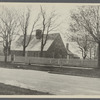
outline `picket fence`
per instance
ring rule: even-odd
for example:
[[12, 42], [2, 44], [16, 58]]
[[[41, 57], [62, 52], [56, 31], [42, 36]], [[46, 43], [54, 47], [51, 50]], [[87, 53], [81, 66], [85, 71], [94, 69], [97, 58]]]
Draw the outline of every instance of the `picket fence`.
[[[81, 67], [97, 67], [97, 60], [91, 60], [87, 59], [89, 60], [85, 59], [87, 60], [75, 59], [62, 59], [48, 58], [33, 57], [27, 57], [18, 56], [14, 57], [14, 59], [13, 63], [19, 63], [32, 64], [36, 64], [51, 65], [66, 66]], [[0, 61], [4, 61], [4, 56], [0, 56]], [[8, 56], [8, 61], [11, 61], [11, 56]]]

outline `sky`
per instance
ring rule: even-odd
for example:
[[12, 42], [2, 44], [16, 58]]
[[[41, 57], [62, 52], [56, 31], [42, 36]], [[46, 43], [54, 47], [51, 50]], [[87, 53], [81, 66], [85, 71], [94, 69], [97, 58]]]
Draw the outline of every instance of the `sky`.
[[[75, 4], [59, 3], [0, 3], [0, 7], [1, 7], [0, 11], [2, 11], [2, 6], [4, 6], [12, 10], [16, 10], [19, 12], [17, 13], [22, 13], [24, 10], [25, 12], [27, 7], [31, 8], [31, 16], [30, 25], [29, 32], [30, 30], [32, 25], [33, 19], [36, 19], [37, 15], [40, 11], [40, 6], [42, 6], [45, 11], [46, 9], [47, 14], [49, 15], [50, 12], [55, 11], [55, 12], [57, 15], [58, 16], [59, 16], [56, 22], [57, 24], [61, 23], [59, 27], [58, 27], [56, 31], [50, 33], [60, 33], [62, 37], [66, 38], [64, 39], [68, 38], [66, 36], [68, 33], [69, 26], [70, 20], [70, 11], [76, 9], [77, 7], [77, 5]], [[32, 33], [35, 34], [35, 33], [36, 32]]]
[[[57, 20], [58, 23], [62, 23], [61, 24], [58, 29], [57, 32], [62, 33], [60, 34], [65, 33], [67, 34], [68, 33], [69, 25], [70, 21], [71, 23], [70, 15], [71, 11], [75, 10], [75, 8], [76, 10], [78, 6], [85, 5], [92, 5], [90, 4], [85, 4], [73, 3], [75, 4], [71, 3], [0, 3], [0, 6], [4, 5], [5, 6], [13, 10], [13, 9], [17, 9], [19, 12], [24, 11], [25, 11], [26, 6], [27, 7], [30, 7], [32, 10], [32, 20], [30, 22], [31, 25], [33, 18], [34, 20], [34, 16], [37, 16], [38, 12], [39, 14], [40, 8], [40, 4], [43, 8], [44, 9], [45, 9], [49, 15], [49, 11], [50, 12], [54, 10], [59, 17]], [[96, 4], [91, 4], [94, 5]]]
[[14, 9], [19, 9], [19, 11], [21, 11], [25, 10], [26, 7], [30, 7], [31, 8], [33, 13], [32, 12], [33, 16], [32, 14], [33, 17], [35, 13], [36, 16], [37, 14], [40, 10], [40, 4], [43, 8], [44, 9], [48, 12], [46, 13], [48, 13], [54, 10], [59, 17], [57, 21], [58, 23], [62, 23], [61, 26], [60, 30], [58, 30], [63, 32], [68, 28], [70, 20], [70, 11], [76, 8], [76, 5], [72, 5], [61, 3], [63, 4], [59, 3], [51, 3], [53, 4], [49, 3], [2, 3], [4, 4], [0, 4], [0, 5], [4, 5], [9, 8]]
[[[57, 15], [58, 16], [59, 16], [56, 22], [57, 22], [57, 24], [61, 23], [60, 25], [54, 33], [60, 33], [63, 37], [67, 38], [63, 35], [68, 34], [68, 31], [67, 30], [69, 29], [70, 17], [70, 11], [76, 9], [77, 7], [77, 5], [75, 4], [61, 3], [0, 3], [0, 12], [2, 12], [2, 7], [4, 6], [12, 10], [16, 10], [19, 12], [17, 13], [22, 13], [24, 10], [25, 12], [27, 7], [31, 8], [31, 14], [30, 27], [29, 32], [33, 23], [33, 20], [36, 19], [37, 15], [40, 11], [40, 6], [42, 6], [45, 11], [46, 9], [47, 14], [49, 15], [50, 12], [55, 11], [55, 12]], [[35, 33], [36, 32], [32, 33], [35, 34]]]

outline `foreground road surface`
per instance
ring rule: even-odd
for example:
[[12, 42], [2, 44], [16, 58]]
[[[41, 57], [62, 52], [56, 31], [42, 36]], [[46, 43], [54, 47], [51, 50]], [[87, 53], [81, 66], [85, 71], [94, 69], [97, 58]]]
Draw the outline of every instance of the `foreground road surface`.
[[47, 92], [54, 94], [61, 95], [67, 95], [65, 94], [72, 95], [81, 95], [79, 94], [84, 95], [84, 94], [87, 95], [100, 94], [100, 79], [98, 78], [91, 78], [75, 76], [64, 75], [56, 74], [51, 74], [47, 72], [38, 71], [30, 70], [14, 69], [12, 69], [0, 68], [0, 82], [7, 84], [18, 86], [26, 88], [40, 91]]

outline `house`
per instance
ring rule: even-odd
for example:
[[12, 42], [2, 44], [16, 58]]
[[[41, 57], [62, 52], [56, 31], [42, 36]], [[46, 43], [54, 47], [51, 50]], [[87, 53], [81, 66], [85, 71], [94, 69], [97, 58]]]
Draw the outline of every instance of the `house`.
[[[83, 59], [82, 55], [82, 51], [81, 51], [77, 42], [68, 41], [67, 40], [68, 48], [73, 55], [72, 56], [75, 56], [71, 58], [77, 58]], [[86, 59], [93, 59], [97, 59], [98, 51], [98, 44], [97, 43], [91, 48], [93, 49], [89, 49], [87, 55]], [[66, 40], [65, 43], [66, 45]], [[71, 55], [69, 56], [71, 57]], [[67, 51], [68, 51], [68, 50], [67, 49]], [[92, 51], [89, 51], [90, 50]], [[92, 58], [90, 58], [90, 57], [91, 57]]]
[[82, 55], [78, 45], [76, 42], [73, 42], [67, 41], [68, 47], [66, 46], [68, 50], [66, 51], [70, 50], [71, 54], [70, 55], [71, 58], [82, 58]]
[[[68, 44], [65, 46], [62, 38], [60, 34], [58, 33], [52, 33], [54, 34], [49, 34], [48, 37], [46, 44], [44, 47], [43, 52], [43, 57], [52, 58], [79, 58], [73, 54], [68, 48]], [[26, 49], [26, 55], [32, 57], [38, 57], [40, 56], [41, 46], [41, 34], [42, 34], [41, 30], [36, 30], [36, 35], [32, 35], [31, 38], [31, 40], [27, 48]], [[22, 56], [23, 54], [23, 45], [22, 47], [23, 41], [23, 36], [21, 36], [16, 40], [18, 41], [15, 41], [11, 47], [11, 53], [14, 55], [18, 56]], [[28, 35], [26, 40], [27, 40], [28, 43], [29, 37]], [[46, 37], [46, 35], [44, 35], [44, 40]]]

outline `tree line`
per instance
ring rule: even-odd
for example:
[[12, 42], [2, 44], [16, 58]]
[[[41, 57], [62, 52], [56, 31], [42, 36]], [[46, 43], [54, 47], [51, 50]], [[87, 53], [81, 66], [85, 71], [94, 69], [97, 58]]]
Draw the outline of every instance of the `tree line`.
[[70, 24], [70, 31], [73, 32], [74, 36], [72, 37], [74, 41], [75, 41], [79, 44], [79, 48], [81, 49], [83, 54], [83, 58], [86, 58], [88, 50], [92, 48], [94, 46], [96, 45], [94, 44], [98, 44], [98, 56], [97, 54], [98, 58], [98, 67], [100, 67], [100, 6], [98, 5], [93, 5], [95, 6], [88, 5], [90, 6], [81, 6], [77, 8], [78, 9], [71, 12], [71, 16], [72, 22]]

